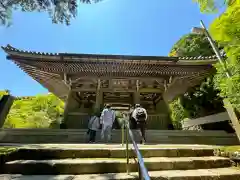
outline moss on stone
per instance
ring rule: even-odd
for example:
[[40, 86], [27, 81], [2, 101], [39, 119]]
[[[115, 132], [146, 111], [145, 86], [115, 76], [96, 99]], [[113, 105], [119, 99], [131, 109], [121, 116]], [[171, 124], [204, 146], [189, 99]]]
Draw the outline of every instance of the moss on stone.
[[240, 146], [239, 145], [237, 146], [226, 146], [220, 147], [220, 150], [227, 152], [234, 152], [239, 151], [240, 153]]
[[10, 154], [13, 152], [17, 151], [17, 148], [13, 147], [0, 147], [0, 156]]
[[[18, 149], [14, 147], [0, 147], [0, 165], [3, 164], [7, 161], [8, 161], [8, 160], [12, 153], [16, 152]], [[0, 172], [1, 174], [1, 170]]]

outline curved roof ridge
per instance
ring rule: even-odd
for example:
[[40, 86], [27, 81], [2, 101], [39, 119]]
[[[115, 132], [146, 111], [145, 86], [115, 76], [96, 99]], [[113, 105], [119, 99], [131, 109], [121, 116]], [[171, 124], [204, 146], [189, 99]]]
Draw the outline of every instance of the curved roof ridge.
[[46, 52], [32, 51], [28, 51], [19, 49], [14, 47], [9, 44], [6, 45], [8, 46], [1, 46], [1, 47], [5, 52], [12, 51], [21, 53], [25, 53], [38, 55], [46, 55], [55, 56], [60, 54], [58, 53], [50, 53]]
[[[206, 56], [177, 56], [173, 57], [167, 56], [151, 56], [133, 55], [122, 55], [104, 54], [88, 54], [62, 53], [50, 53], [34, 51], [28, 51], [17, 49], [9, 44], [6, 46], [1, 46], [2, 49], [7, 53], [9, 53], [9, 51], [21, 53], [31, 54], [32, 55], [37, 55], [56, 56], [67, 56], [86, 57], [91, 57], [95, 58], [100, 57], [108, 58], [125, 59], [145, 59], [143, 58], [150, 59], [156, 59], [161, 60], [161, 59], [177, 61], [180, 60], [209, 60], [216, 59], [217, 57], [216, 55]], [[224, 56], [226, 56], [225, 52], [221, 54]]]

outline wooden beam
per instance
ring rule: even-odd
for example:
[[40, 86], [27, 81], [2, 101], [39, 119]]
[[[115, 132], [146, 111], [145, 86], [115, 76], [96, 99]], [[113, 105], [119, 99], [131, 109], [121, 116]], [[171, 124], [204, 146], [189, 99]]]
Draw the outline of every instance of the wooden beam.
[[[136, 92], [136, 90], [132, 89], [126, 89], [128, 90], [121, 88], [102, 88], [101, 91], [106, 92]], [[140, 88], [139, 91], [139, 93], [162, 93], [163, 91], [163, 89], [157, 88]], [[72, 91], [83, 92], [96, 92], [97, 90], [97, 88], [74, 88], [76, 89], [72, 89]]]
[[136, 89], [134, 93], [133, 92], [134, 98], [134, 104], [137, 105], [135, 104], [140, 104], [140, 93], [139, 84], [139, 80], [136, 80]]
[[138, 93], [139, 89], [139, 80], [136, 80], [136, 90]]
[[99, 78], [97, 82], [96, 97], [95, 106], [95, 110], [99, 110], [101, 105], [103, 101], [103, 93], [101, 89], [101, 81]]
[[111, 104], [115, 106], [122, 107], [129, 107], [130, 104], [128, 103], [124, 103], [112, 102]]
[[97, 91], [99, 91], [101, 87], [101, 81], [102, 80], [98, 79]]
[[72, 80], [73, 79], [69, 78], [69, 85], [71, 88], [72, 84]]
[[86, 99], [82, 99], [81, 102], [84, 103], [85, 103], [89, 102], [95, 104], [95, 101], [93, 100]]
[[111, 77], [107, 76], [109, 77], [102, 76], [104, 77], [90, 76], [81, 76], [80, 78], [80, 74], [78, 78], [78, 76], [74, 78], [77, 78], [72, 81], [74, 82], [80, 80], [90, 80], [94, 79], [98, 80], [96, 79], [105, 80], [137, 80], [142, 81], [146, 80], [147, 81], [151, 80], [155, 79], [153, 80], [157, 80], [161, 81], [164, 78], [170, 77], [168, 76], [163, 75], [160, 77], [131, 77], [125, 76]]
[[109, 84], [108, 84], [110, 89], [114, 88], [113, 87], [113, 80], [108, 80]]
[[168, 84], [166, 80], [164, 80], [164, 89], [166, 92], [168, 88]]
[[63, 79], [66, 84], [67, 84], [67, 74], [65, 72], [63, 75]]
[[157, 88], [140, 88], [139, 91], [141, 93], [162, 93], [163, 91], [163, 89]]
[[154, 80], [160, 85], [163, 85], [164, 83], [165, 82], [161, 83], [158, 79]]
[[168, 82], [170, 85], [172, 82], [173, 78], [174, 77], [170, 76]]
[[63, 75], [63, 80], [62, 80], [64, 84], [68, 87], [69, 91], [71, 88], [71, 83], [70, 85], [67, 78], [67, 74], [65, 72]]
[[80, 78], [77, 78], [73, 80], [72, 79], [72, 83], [76, 83], [77, 81], [82, 80], [82, 77], [78, 77]]
[[168, 88], [172, 83], [173, 83], [176, 78], [173, 78], [173, 76], [171, 76], [166, 80], [164, 80], [164, 88], [166, 92]]
[[239, 141], [240, 141], [240, 126], [239, 121], [236, 114], [234, 109], [232, 105], [228, 99], [224, 99], [224, 101], [223, 99], [224, 105], [227, 111], [231, 121], [234, 129]]

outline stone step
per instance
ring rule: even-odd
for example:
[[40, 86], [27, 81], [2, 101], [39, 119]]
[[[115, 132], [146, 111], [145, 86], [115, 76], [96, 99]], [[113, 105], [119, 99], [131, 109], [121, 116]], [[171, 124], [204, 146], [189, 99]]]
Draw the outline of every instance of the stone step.
[[[183, 137], [177, 136], [171, 137], [151, 136], [153, 137], [147, 136], [147, 142], [153, 144], [155, 143], [160, 144], [196, 144], [217, 145], [235, 145], [239, 144], [239, 143], [236, 137], [194, 137], [196, 136], [188, 137]], [[0, 140], [1, 143], [85, 143], [88, 141], [88, 137], [84, 136], [76, 136], [70, 135], [66, 137], [55, 135], [53, 136], [39, 135], [37, 136], [17, 136], [5, 137], [4, 139]], [[118, 137], [113, 137], [110, 142], [111, 143], [121, 143], [122, 141], [121, 137], [117, 136]], [[135, 138], [136, 142], [140, 142], [140, 138], [135, 136]], [[98, 138], [96, 139], [98, 143], [102, 143], [104, 141], [102, 141]]]
[[[109, 158], [99, 158], [91, 159], [83, 158], [81, 159], [43, 160], [18, 160], [14, 161], [6, 162], [2, 169], [2, 173], [13, 174], [38, 175], [77, 174], [83, 174], [106, 173], [118, 173], [126, 171], [126, 158], [119, 159]], [[149, 171], [170, 170], [178, 170], [201, 169], [216, 168], [231, 167], [231, 161], [226, 158], [211, 156], [213, 157], [172, 157], [170, 158], [162, 157], [144, 158], [145, 165]], [[130, 159], [129, 168], [131, 172], [137, 172], [138, 168], [136, 163], [136, 159]]]
[[[10, 154], [12, 155], [7, 156], [5, 161], [22, 159], [23, 160], [31, 160], [52, 159], [76, 158], [126, 158], [126, 151], [125, 147], [119, 148], [64, 148], [57, 148], [22, 148], [14, 152]], [[147, 158], [148, 157], [188, 157], [209, 156], [213, 156], [213, 148], [186, 148], [182, 147], [176, 148], [151, 148], [151, 146], [147, 148], [140, 147], [140, 151], [143, 157]], [[129, 152], [129, 157], [136, 157], [133, 148]]]
[[[21, 134], [38, 135], [39, 133], [43, 133], [46, 135], [52, 135], [56, 134], [61, 135], [66, 135], [71, 134], [73, 135], [86, 134], [87, 130], [88, 129], [43, 129], [37, 128], [39, 129], [2, 129], [0, 130], [0, 134], [6, 135], [7, 134], [17, 135]], [[175, 135], [182, 136], [215, 136], [232, 136], [233, 134], [226, 133], [225, 131], [219, 130], [207, 130], [203, 131], [187, 130], [146, 130], [147, 134], [155, 135], [159, 135], [164, 136], [164, 135], [175, 136]], [[113, 129], [112, 132], [114, 134], [121, 134], [122, 129]], [[132, 130], [133, 134], [137, 133], [137, 130], [133, 129]], [[100, 131], [101, 130], [97, 131], [100, 132]]]
[[[208, 169], [186, 170], [179, 170], [157, 171], [150, 171], [149, 174], [152, 180], [156, 179], [161, 180], [216, 180], [240, 180], [240, 171], [236, 169], [230, 168], [217, 168], [215, 169]], [[129, 175], [126, 173], [113, 173], [109, 174], [102, 174], [80, 175], [35, 175], [31, 176], [25, 175], [10, 175], [8, 174], [4, 175], [0, 175], [0, 179], [2, 178], [1, 177], [6, 179], [25, 180], [114, 180], [135, 180], [139, 179], [137, 173], [130, 173]]]
[[[0, 142], [3, 143], [63, 143], [61, 142], [68, 143], [86, 143], [88, 139], [87, 133], [86, 135], [87, 130], [83, 129], [77, 130], [65, 130], [39, 129], [16, 129], [18, 130], [12, 129], [13, 130], [8, 129], [0, 130]], [[176, 144], [199, 144], [230, 145], [234, 145], [239, 144], [237, 137], [233, 134], [228, 134], [223, 131], [205, 131], [201, 132], [195, 131], [183, 131], [175, 130], [177, 131], [165, 130], [147, 130], [146, 136], [148, 143]], [[113, 130], [111, 143], [121, 143], [122, 137], [121, 130]], [[132, 130], [136, 141], [139, 142], [140, 138], [139, 134], [136, 130]], [[97, 142], [102, 142], [100, 139], [100, 132], [97, 132]]]

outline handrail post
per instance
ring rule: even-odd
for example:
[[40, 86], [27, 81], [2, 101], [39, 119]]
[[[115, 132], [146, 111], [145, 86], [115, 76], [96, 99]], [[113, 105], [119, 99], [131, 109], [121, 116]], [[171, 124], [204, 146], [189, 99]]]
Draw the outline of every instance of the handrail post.
[[125, 133], [126, 145], [126, 161], [127, 159], [126, 166], [126, 171], [128, 175], [129, 173], [129, 147], [128, 132], [128, 127], [126, 123], [128, 122], [124, 122], [125, 127], [125, 131], [126, 135]]
[[[128, 175], [129, 173], [129, 137], [130, 137], [131, 140], [133, 144], [133, 147], [137, 156], [138, 162], [138, 167], [139, 179], [142, 180], [150, 180], [150, 177], [147, 170], [145, 164], [144, 166], [144, 161], [142, 156], [136, 143], [134, 139], [133, 134], [129, 126], [129, 125], [128, 121], [126, 121], [124, 122], [126, 135], [125, 134], [126, 144], [126, 161], [127, 159], [126, 166], [126, 170]], [[128, 133], [129, 135], [128, 137]]]
[[143, 178], [140, 165], [138, 161], [138, 169], [139, 179], [142, 180], [143, 180]]
[[124, 132], [125, 134], [124, 129], [125, 125], [125, 121], [123, 119], [121, 126], [121, 131], [122, 129], [121, 135], [122, 133], [122, 146], [124, 146]]

